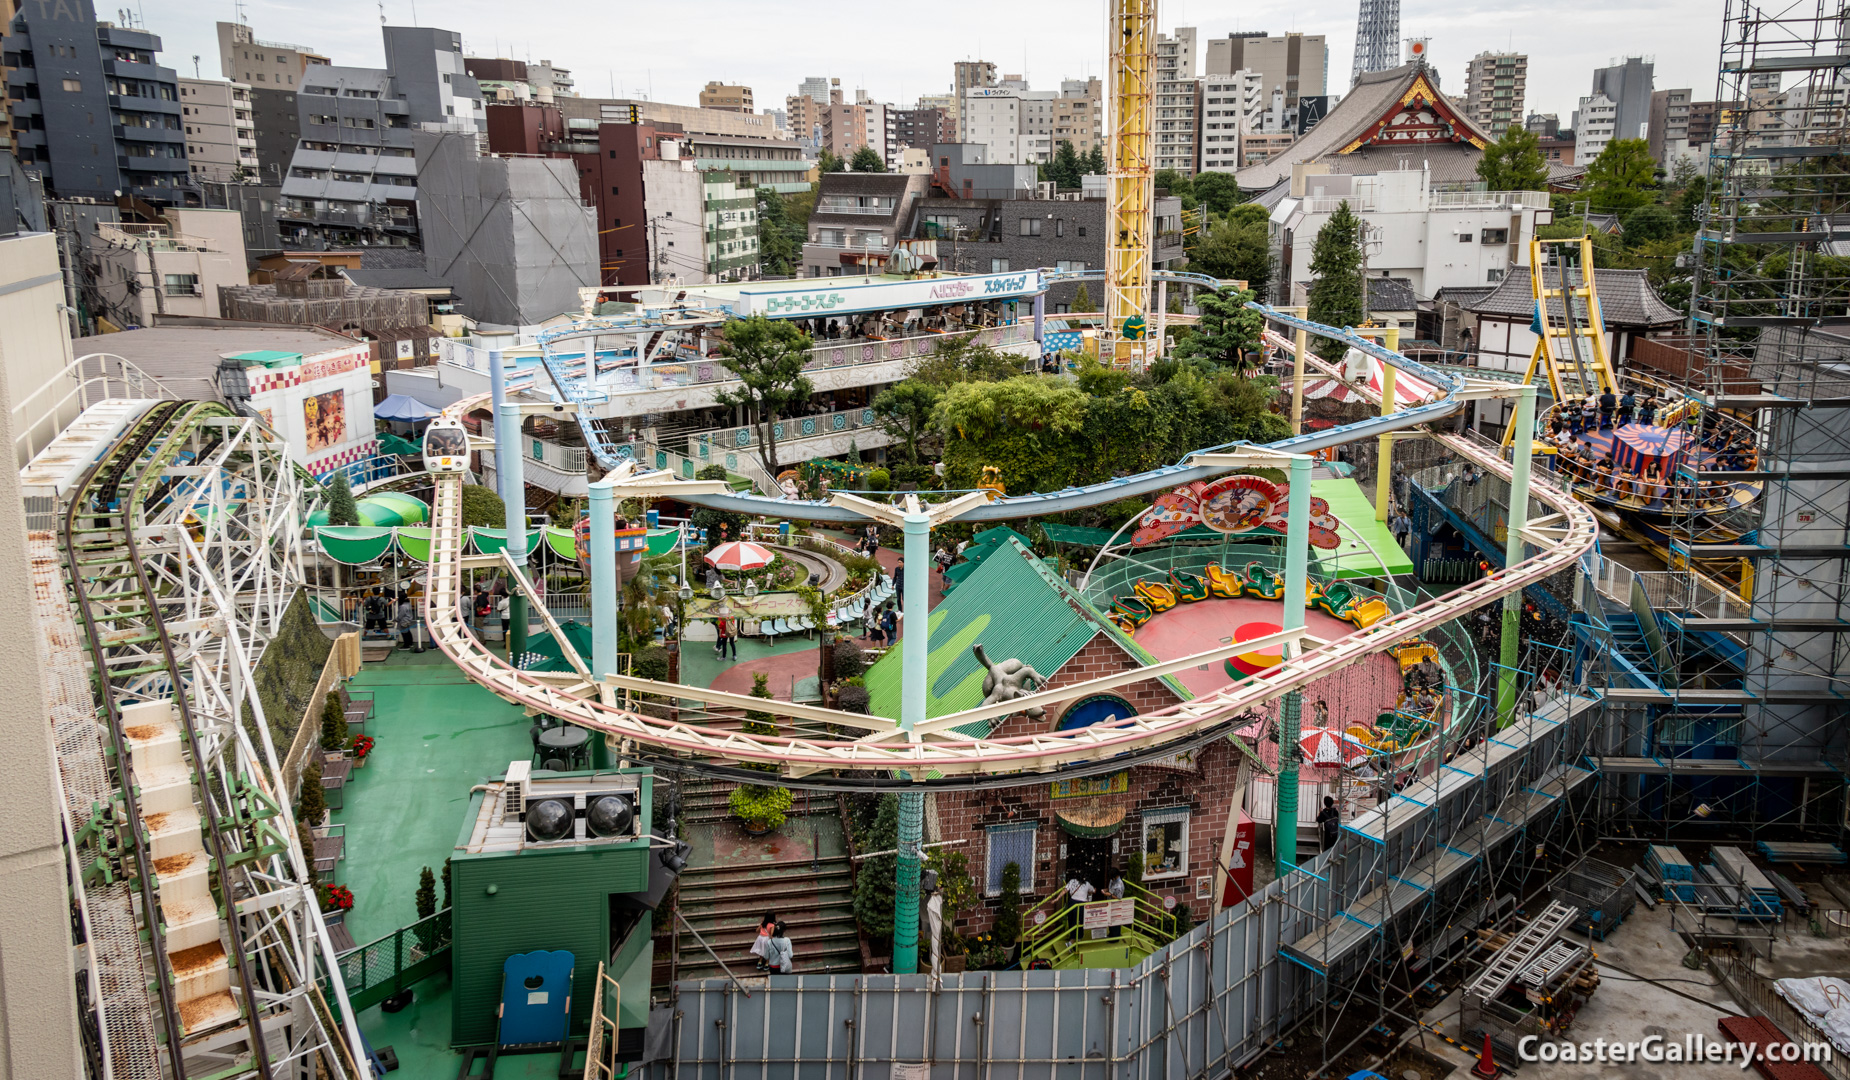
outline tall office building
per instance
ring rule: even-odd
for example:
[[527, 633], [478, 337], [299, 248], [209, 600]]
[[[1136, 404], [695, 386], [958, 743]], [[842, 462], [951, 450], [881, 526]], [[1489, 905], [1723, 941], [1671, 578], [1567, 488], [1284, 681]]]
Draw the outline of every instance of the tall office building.
[[826, 77], [807, 77], [799, 85], [799, 94], [807, 97], [820, 105], [825, 105], [829, 103], [829, 93], [831, 80]]
[[1246, 135], [1261, 133], [1267, 100], [1260, 72], [1242, 70], [1226, 75], [1207, 74], [1200, 78], [1200, 109], [1201, 147], [1198, 165], [1200, 171], [1234, 172], [1245, 164], [1241, 151]]
[[1654, 90], [1654, 62], [1648, 59], [1634, 56], [1608, 67], [1594, 70], [1590, 97], [1605, 96], [1613, 105], [1613, 138], [1648, 139], [1652, 97]]
[[25, 170], [42, 175], [49, 193], [61, 198], [84, 197], [113, 201], [119, 192], [157, 204], [197, 205], [198, 194], [191, 182], [177, 73], [156, 63], [162, 40], [149, 32], [98, 22], [92, 0], [62, 0], [56, 3], [23, 6], [10, 21], [0, 57], [13, 70], [7, 79], [16, 155]]
[[1494, 53], [1485, 51], [1467, 62], [1463, 95], [1456, 99], [1467, 116], [1492, 135], [1500, 137], [1509, 127], [1523, 123], [1526, 82], [1527, 56], [1521, 53]]
[[1270, 37], [1264, 30], [1231, 34], [1224, 38], [1208, 40], [1203, 73], [1210, 76], [1229, 76], [1242, 70], [1259, 74], [1263, 94], [1268, 101], [1274, 91], [1282, 91], [1286, 110], [1296, 112], [1300, 97], [1327, 97], [1328, 54], [1325, 36], [1293, 33]]
[[250, 87], [238, 82], [181, 77], [179, 81], [182, 110], [182, 125], [186, 140], [190, 171], [195, 180], [226, 181], [258, 178], [259, 165]]

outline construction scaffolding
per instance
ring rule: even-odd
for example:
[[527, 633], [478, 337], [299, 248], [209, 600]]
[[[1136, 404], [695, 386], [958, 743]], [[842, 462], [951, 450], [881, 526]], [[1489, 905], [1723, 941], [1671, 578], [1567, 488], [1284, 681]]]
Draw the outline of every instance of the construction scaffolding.
[[[1678, 472], [1690, 482], [1750, 481], [1759, 493], [1720, 528], [1712, 516], [1689, 514], [1669, 536], [1665, 571], [1640, 571], [1608, 565], [1588, 580], [1585, 599], [1632, 626], [1633, 642], [1621, 642], [1605, 693], [1602, 816], [1610, 833], [1665, 838], [1713, 839], [1723, 829], [1757, 838], [1842, 840], [1850, 804], [1844, 797], [1846, 691], [1850, 532], [1850, 279], [1840, 268], [1850, 228], [1850, 135], [1845, 109], [1850, 83], [1843, 70], [1850, 29], [1838, 0], [1765, 9], [1741, 0], [1726, 0], [1716, 96], [1723, 108], [1711, 148], [1693, 266], [1692, 324], [1680, 391], [1700, 406], [1687, 428], [1696, 439], [1739, 427], [1752, 433], [1751, 471], [1709, 472], [1687, 463]], [[1624, 664], [1625, 655], [1653, 661], [1650, 669]]]

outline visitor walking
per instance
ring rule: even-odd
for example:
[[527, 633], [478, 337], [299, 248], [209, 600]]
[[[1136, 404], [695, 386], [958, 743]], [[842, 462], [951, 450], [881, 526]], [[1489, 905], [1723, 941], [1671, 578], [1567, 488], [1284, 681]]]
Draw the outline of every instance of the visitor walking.
[[[417, 620], [415, 611], [408, 597], [400, 600], [395, 620], [400, 638], [400, 648], [414, 649], [412, 636]], [[413, 651], [422, 652], [421, 646]]]
[[774, 912], [766, 912], [759, 923], [756, 936], [749, 950], [750, 954], [755, 958], [756, 965], [759, 970], [766, 970], [768, 966], [767, 956], [777, 920]]
[[726, 653], [726, 640], [729, 629], [729, 623], [727, 619], [721, 618], [715, 621], [716, 636], [715, 655], [723, 658]]
[[894, 585], [898, 601], [903, 607], [905, 584], [905, 564], [903, 560], [898, 561], [893, 572]]
[[896, 643], [897, 637], [898, 617], [892, 605], [888, 603], [881, 617], [881, 625], [887, 648], [891, 648]]
[[505, 591], [498, 595], [495, 606], [496, 614], [499, 619], [504, 642], [511, 650], [511, 622], [510, 597]]
[[794, 948], [783, 922], [775, 923], [766, 949], [765, 962], [772, 972], [787, 974], [794, 973]]
[[1340, 813], [1336, 807], [1334, 798], [1326, 795], [1323, 800], [1323, 807], [1316, 817], [1316, 821], [1319, 826], [1323, 850], [1327, 851], [1334, 847], [1340, 828]]

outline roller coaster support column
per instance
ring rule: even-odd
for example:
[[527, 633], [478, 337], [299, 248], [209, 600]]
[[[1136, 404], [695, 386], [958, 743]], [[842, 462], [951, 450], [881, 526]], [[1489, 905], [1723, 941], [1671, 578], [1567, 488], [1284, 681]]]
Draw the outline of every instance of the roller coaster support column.
[[[1282, 629], [1302, 629], [1306, 624], [1304, 601], [1307, 593], [1309, 520], [1312, 459], [1299, 454], [1290, 460]], [[1298, 768], [1301, 704], [1301, 693], [1293, 690], [1282, 699], [1280, 727], [1280, 767], [1277, 779], [1274, 825], [1275, 859], [1280, 877], [1297, 864]], [[1302, 647], [1296, 644], [1283, 645], [1283, 657], [1288, 660]]]
[[614, 531], [616, 501], [611, 479], [607, 478], [589, 486], [589, 554], [591, 569], [592, 635], [591, 673], [596, 680], [615, 672], [618, 643], [617, 571]]
[[[523, 459], [520, 444], [521, 411], [519, 404], [503, 401], [496, 405], [496, 464], [501, 496], [505, 505], [506, 550], [514, 565], [524, 572], [527, 556]], [[523, 591], [509, 585], [509, 627], [506, 644], [510, 664], [517, 663], [517, 658], [525, 652], [528, 621], [527, 601]]]
[[[1291, 422], [1293, 435], [1302, 434], [1302, 424], [1306, 369], [1309, 335], [1307, 330], [1298, 327], [1294, 336], [1294, 349]], [[1306, 306], [1294, 309], [1294, 314], [1300, 318], [1308, 318]]]
[[[1506, 568], [1516, 566], [1524, 557], [1522, 531], [1526, 528], [1535, 423], [1536, 385], [1527, 383], [1520, 388], [1512, 430], [1512, 468], [1511, 491], [1507, 516], [1506, 546], [1504, 564]], [[1523, 591], [1519, 589], [1504, 595], [1498, 687], [1498, 727], [1506, 727], [1515, 721], [1519, 692], [1516, 669], [1520, 659], [1520, 634]]]
[[[1388, 522], [1392, 490], [1392, 433], [1380, 436], [1377, 466], [1376, 517], [1378, 522]], [[1382, 394], [1380, 407], [1382, 416], [1388, 416], [1397, 411], [1395, 384], [1396, 369], [1392, 365], [1383, 364]], [[1384, 347], [1391, 352], [1398, 352], [1399, 327], [1387, 327], [1382, 330]]]
[[[903, 520], [904, 549], [904, 614], [906, 631], [902, 638], [902, 693], [900, 731], [909, 732], [926, 719], [929, 608], [930, 517], [914, 504], [909, 506]], [[923, 817], [923, 794], [908, 792], [898, 796], [899, 813], [892, 969], [899, 975], [918, 971], [919, 890]]]
[[1044, 330], [1045, 292], [1034, 296], [1032, 308], [1034, 341], [1044, 349]]

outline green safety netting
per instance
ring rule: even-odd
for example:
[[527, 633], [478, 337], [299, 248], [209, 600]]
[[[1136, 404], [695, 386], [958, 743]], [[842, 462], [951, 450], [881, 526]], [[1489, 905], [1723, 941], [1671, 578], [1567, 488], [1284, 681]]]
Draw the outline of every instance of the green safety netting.
[[392, 546], [395, 531], [391, 528], [363, 526], [322, 526], [315, 529], [315, 535], [323, 551], [337, 561], [351, 565], [360, 565], [377, 560]]
[[410, 558], [421, 563], [429, 563], [432, 530], [426, 527], [406, 527], [396, 530], [396, 537], [399, 548]]
[[544, 531], [545, 540], [555, 554], [564, 559], [573, 560], [577, 558], [575, 534], [572, 529], [548, 526]]
[[[477, 527], [471, 527], [468, 531], [475, 550], [482, 554], [499, 554], [506, 545], [506, 530]], [[530, 556], [542, 541], [542, 534], [538, 531], [528, 531], [526, 534], [527, 552]]]

